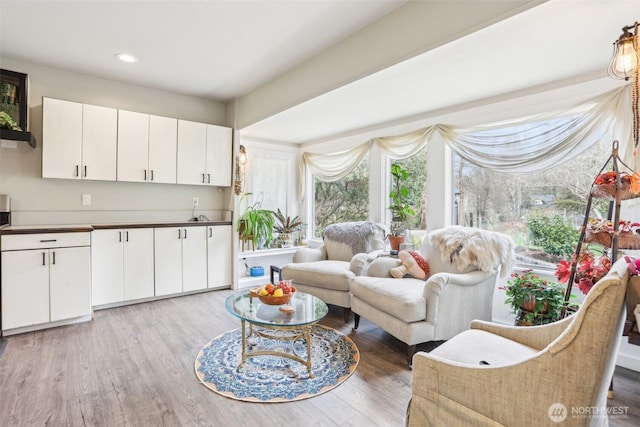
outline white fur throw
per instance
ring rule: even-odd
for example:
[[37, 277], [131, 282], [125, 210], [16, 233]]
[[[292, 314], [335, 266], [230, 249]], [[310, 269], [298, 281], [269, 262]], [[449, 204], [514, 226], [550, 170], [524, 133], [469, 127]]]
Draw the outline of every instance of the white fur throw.
[[488, 272], [500, 265], [500, 275], [504, 277], [511, 272], [514, 255], [514, 244], [511, 238], [505, 234], [473, 228], [460, 226], [452, 226], [433, 231], [430, 235], [431, 244], [439, 250], [441, 254], [442, 262], [456, 264], [461, 271], [470, 265], [475, 265], [481, 271]]
[[332, 224], [326, 227], [322, 232], [322, 239], [328, 239], [348, 245], [352, 250], [352, 254], [367, 253], [380, 248], [376, 247], [372, 247], [371, 237], [377, 235], [378, 240], [383, 244], [385, 233], [385, 227], [381, 224], [361, 221], [359, 222], [349, 222]]

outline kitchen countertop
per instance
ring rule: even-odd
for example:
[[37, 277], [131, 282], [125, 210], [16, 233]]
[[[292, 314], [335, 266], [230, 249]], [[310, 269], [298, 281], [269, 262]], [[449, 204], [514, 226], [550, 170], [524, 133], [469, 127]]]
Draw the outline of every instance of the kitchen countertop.
[[52, 233], [85, 232], [90, 232], [94, 230], [106, 229], [129, 228], [157, 228], [174, 227], [207, 226], [232, 225], [231, 221], [185, 221], [181, 222], [176, 222], [120, 223], [96, 224], [81, 224], [59, 225], [31, 225], [7, 226], [0, 229], [0, 235], [23, 234]]

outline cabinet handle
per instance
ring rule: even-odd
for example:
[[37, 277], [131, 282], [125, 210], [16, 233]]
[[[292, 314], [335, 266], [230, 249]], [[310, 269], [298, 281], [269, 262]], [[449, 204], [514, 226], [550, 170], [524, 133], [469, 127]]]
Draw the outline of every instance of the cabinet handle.
[[52, 263], [54, 266], [56, 262], [55, 261], [56, 256], [55, 255], [56, 253], [54, 252], [56, 251], [52, 252]]
[[202, 183], [205, 183], [205, 173], [203, 173], [202, 176]]
[[184, 239], [187, 239], [187, 230], [185, 227], [184, 232]]
[[209, 236], [211, 239], [212, 235], [212, 229], [213, 228], [209, 227]]
[[87, 167], [85, 164], [84, 169], [84, 177], [87, 177]]
[[122, 231], [119, 231], [119, 242], [122, 242]]
[[208, 182], [206, 182], [210, 184], [211, 182], [211, 174], [207, 174], [208, 178]]
[[145, 168], [144, 173], [144, 181], [147, 181], [147, 171]]
[[43, 239], [45, 240], [40, 240], [41, 243], [55, 242], [58, 240], [56, 239]]
[[42, 254], [42, 265], [45, 266], [46, 264], [46, 255], [44, 251]]
[[129, 240], [129, 235], [128, 231], [124, 232], [126, 233], [126, 242], [130, 241]]
[[180, 239], [182, 238], [182, 234], [180, 229], [178, 229], [178, 238]]
[[153, 181], [154, 179], [154, 173], [152, 169], [150, 172], [150, 180]]
[[79, 177], [79, 165], [76, 165], [75, 168], [75, 175], [73, 176]]

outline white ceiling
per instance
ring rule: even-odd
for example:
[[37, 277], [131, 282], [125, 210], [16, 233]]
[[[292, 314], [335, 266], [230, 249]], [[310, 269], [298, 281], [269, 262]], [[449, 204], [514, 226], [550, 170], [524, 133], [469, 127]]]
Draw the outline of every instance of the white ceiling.
[[[224, 102], [246, 94], [356, 32], [402, 5], [404, 0], [352, 0], [154, 1], [0, 1], [0, 56], [90, 75]], [[310, 100], [243, 129], [242, 136], [261, 139], [296, 143], [314, 141], [391, 121], [531, 87], [549, 82], [600, 71], [604, 75], [611, 52], [611, 44], [620, 34], [621, 27], [640, 19], [640, 0], [552, 0], [541, 5], [411, 59]], [[127, 64], [116, 61], [113, 55], [124, 51], [140, 57], [139, 63]]]

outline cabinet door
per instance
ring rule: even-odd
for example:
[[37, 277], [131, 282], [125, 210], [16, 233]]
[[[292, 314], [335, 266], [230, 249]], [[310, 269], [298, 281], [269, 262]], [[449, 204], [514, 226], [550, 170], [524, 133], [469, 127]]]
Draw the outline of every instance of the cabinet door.
[[212, 125], [207, 125], [206, 172], [206, 182], [208, 185], [221, 186], [231, 186], [232, 148], [232, 128]]
[[83, 104], [83, 111], [82, 142], [82, 162], [81, 175], [83, 179], [102, 180], [116, 181], [117, 126], [117, 109], [102, 107]]
[[169, 227], [167, 228], [158, 228], [154, 229], [154, 248], [155, 270], [155, 295], [157, 296], [173, 294], [182, 292], [182, 228], [176, 227]]
[[142, 228], [138, 229], [124, 229], [124, 299], [127, 300], [146, 298], [154, 296], [154, 240], [153, 229], [149, 228]]
[[232, 237], [232, 227], [229, 224], [220, 226], [207, 226], [207, 240], [208, 288], [214, 288], [227, 287], [231, 286], [232, 280], [232, 251], [231, 247]]
[[49, 271], [48, 250], [25, 250], [23, 251], [6, 251], [1, 253], [1, 261], [2, 265], [1, 274], [2, 326], [4, 330], [49, 322]]
[[118, 117], [117, 171], [117, 181], [144, 182], [149, 179], [148, 166], [148, 161], [149, 153], [148, 149], [149, 137], [149, 115], [145, 114], [121, 110], [118, 110]]
[[183, 227], [182, 252], [182, 265], [183, 269], [182, 274], [183, 292], [207, 288], [207, 249], [206, 226], [198, 226], [196, 227]]
[[42, 178], [57, 178], [80, 179], [81, 156], [82, 150], [82, 119], [83, 111], [82, 104], [49, 98], [43, 98], [43, 119], [42, 130], [43, 134], [42, 163]]
[[94, 230], [92, 233], [92, 304], [94, 306], [124, 301], [123, 266], [123, 230], [108, 230]]
[[159, 183], [176, 183], [177, 133], [177, 119], [155, 116], [149, 116], [149, 181]]
[[178, 120], [178, 143], [177, 166], [177, 184], [197, 184], [204, 185], [206, 181], [206, 143], [207, 125], [190, 121]]
[[91, 247], [58, 248], [49, 250], [50, 266], [50, 320], [54, 321], [84, 316], [91, 314]]

